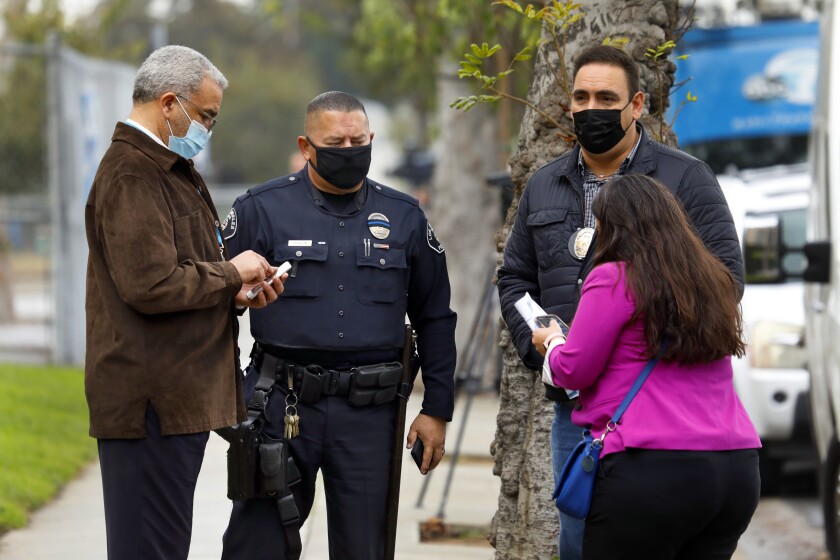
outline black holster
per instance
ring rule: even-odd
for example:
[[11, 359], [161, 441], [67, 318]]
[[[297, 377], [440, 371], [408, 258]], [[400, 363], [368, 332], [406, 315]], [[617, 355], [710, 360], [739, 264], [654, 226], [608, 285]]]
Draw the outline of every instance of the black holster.
[[225, 429], [228, 435], [218, 431], [230, 444], [227, 454], [227, 461], [228, 483], [227, 497], [232, 500], [244, 500], [256, 497], [258, 484], [257, 469], [259, 458], [260, 433], [254, 420], [249, 419], [245, 422]]
[[228, 480], [228, 498], [232, 500], [244, 500], [256, 498], [274, 497], [300, 480], [300, 474], [288, 449], [288, 443], [284, 440], [276, 440], [262, 433], [261, 422], [250, 419], [238, 425], [218, 431], [230, 444], [227, 454]]

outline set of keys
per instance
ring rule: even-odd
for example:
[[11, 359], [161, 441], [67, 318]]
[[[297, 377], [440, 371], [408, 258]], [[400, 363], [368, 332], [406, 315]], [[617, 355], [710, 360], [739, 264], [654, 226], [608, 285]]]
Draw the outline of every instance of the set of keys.
[[[296, 405], [297, 403], [297, 397], [292, 391], [285, 398], [286, 406], [284, 420], [284, 438], [288, 440], [298, 436], [300, 431], [299, 424], [300, 419], [297, 413]], [[290, 398], [294, 400], [290, 403]]]

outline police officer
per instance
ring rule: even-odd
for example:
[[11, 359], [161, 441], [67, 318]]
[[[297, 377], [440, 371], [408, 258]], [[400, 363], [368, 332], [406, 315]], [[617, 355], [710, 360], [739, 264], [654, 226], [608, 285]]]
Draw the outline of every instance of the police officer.
[[[307, 163], [301, 171], [269, 181], [238, 198], [226, 220], [223, 235], [232, 254], [252, 249], [277, 265], [288, 260], [292, 265], [283, 296], [271, 310], [252, 312], [250, 320], [255, 347], [245, 381], [246, 402], [257, 382], [261, 368], [271, 368], [269, 374], [279, 372], [267, 407], [269, 420], [264, 432], [278, 439], [294, 417], [295, 430], [288, 442], [302, 480], [291, 488], [303, 522], [312, 508], [317, 472], [323, 473], [328, 517], [330, 559], [371, 560], [383, 558], [390, 456], [395, 426], [393, 375], [380, 375], [378, 384], [361, 380], [362, 370], [383, 371], [400, 358], [406, 312], [416, 332], [425, 392], [421, 411], [408, 430], [407, 446], [411, 448], [419, 437], [425, 447], [421, 469], [424, 474], [438, 465], [444, 453], [445, 424], [453, 416], [455, 351], [454, 334], [456, 315], [449, 307], [450, 289], [443, 247], [416, 200], [367, 178], [373, 136], [364, 107], [354, 96], [341, 92], [324, 92], [307, 106], [304, 135], [298, 138], [299, 149]], [[283, 559], [287, 540], [273, 499], [236, 500], [224, 539], [223, 559]]]

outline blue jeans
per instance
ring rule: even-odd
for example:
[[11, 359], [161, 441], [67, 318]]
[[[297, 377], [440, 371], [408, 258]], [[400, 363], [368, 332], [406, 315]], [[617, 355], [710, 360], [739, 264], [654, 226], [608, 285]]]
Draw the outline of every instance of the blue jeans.
[[[582, 429], [571, 422], [571, 413], [574, 406], [570, 403], [554, 403], [555, 415], [551, 428], [550, 440], [555, 486], [565, 463], [572, 450], [582, 439]], [[561, 560], [581, 560], [585, 521], [560, 513], [560, 524], [559, 555]]]

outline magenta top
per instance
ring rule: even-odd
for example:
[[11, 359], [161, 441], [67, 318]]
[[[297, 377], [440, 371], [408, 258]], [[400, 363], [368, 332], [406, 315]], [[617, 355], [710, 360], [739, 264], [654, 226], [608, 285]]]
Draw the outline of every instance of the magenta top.
[[[665, 450], [729, 450], [761, 447], [757, 433], [734, 389], [731, 356], [708, 363], [688, 365], [659, 361], [623, 416], [616, 431], [605, 437], [603, 455], [622, 451], [628, 447]], [[594, 268], [583, 285], [581, 300], [565, 344], [555, 347], [549, 357], [554, 382], [557, 386], [580, 390], [579, 405], [572, 413], [572, 421], [578, 426], [589, 426], [596, 437], [600, 435], [646, 364], [644, 330], [641, 319], [630, 321], [636, 306], [625, 282], [624, 263], [605, 263]]]

